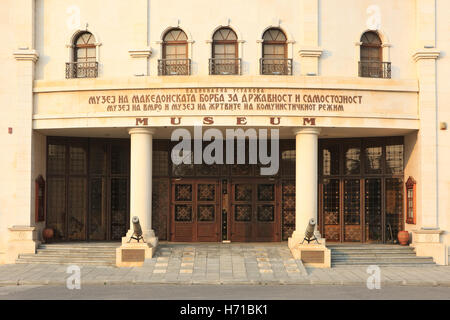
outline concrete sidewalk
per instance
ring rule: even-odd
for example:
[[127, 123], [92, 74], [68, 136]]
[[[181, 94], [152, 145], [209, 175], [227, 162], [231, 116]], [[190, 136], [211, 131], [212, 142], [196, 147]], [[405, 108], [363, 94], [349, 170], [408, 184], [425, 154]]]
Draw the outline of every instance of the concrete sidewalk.
[[[122, 285], [139, 284], [297, 284], [332, 285], [366, 285], [369, 274], [366, 267], [343, 267], [328, 269], [305, 268], [300, 260], [294, 260], [286, 244], [197, 244], [193, 245], [185, 244], [164, 244], [159, 246], [155, 257], [146, 261], [142, 268], [123, 268], [92, 266], [81, 266], [81, 284], [118, 284]], [[0, 285], [65, 285], [67, 279], [71, 274], [67, 273], [68, 265], [21, 264], [23, 265], [6, 265], [0, 266]], [[381, 285], [450, 286], [450, 266], [425, 266], [423, 267], [380, 267]]]

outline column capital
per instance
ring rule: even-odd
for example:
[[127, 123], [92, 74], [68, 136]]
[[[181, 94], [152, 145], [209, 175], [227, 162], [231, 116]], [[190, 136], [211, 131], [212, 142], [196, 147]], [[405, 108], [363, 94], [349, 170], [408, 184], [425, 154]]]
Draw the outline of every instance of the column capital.
[[302, 134], [312, 134], [319, 135], [321, 131], [321, 128], [309, 127], [303, 127], [299, 128], [294, 128], [293, 131], [295, 135]]
[[414, 61], [416, 62], [423, 59], [438, 59], [440, 55], [440, 50], [438, 50], [434, 48], [431, 48], [427, 49], [421, 49], [415, 52], [413, 56]]
[[128, 131], [128, 132], [130, 135], [137, 134], [146, 134], [151, 135], [155, 134], [156, 130], [152, 128], [130, 128]]

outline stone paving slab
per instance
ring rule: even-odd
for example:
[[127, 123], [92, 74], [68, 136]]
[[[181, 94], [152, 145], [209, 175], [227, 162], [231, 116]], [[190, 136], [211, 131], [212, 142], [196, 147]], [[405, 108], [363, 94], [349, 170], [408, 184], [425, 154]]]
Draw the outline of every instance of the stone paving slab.
[[[367, 273], [367, 267], [343, 267], [327, 269], [311, 268], [306, 268], [300, 260], [294, 260], [286, 244], [234, 244], [178, 244], [171, 243], [160, 245], [153, 258], [146, 260], [142, 268], [120, 268], [100, 266], [80, 266], [82, 284], [126, 285], [133, 284], [243, 284], [262, 285], [273, 284], [284, 285], [297, 284], [365, 286], [368, 278], [371, 274]], [[66, 285], [66, 279], [71, 275], [66, 272], [68, 265], [21, 264], [17, 265], [0, 265], [0, 286], [11, 285]], [[418, 286], [450, 286], [450, 266], [427, 266], [423, 267], [380, 267], [381, 285], [386, 286], [405, 285]]]

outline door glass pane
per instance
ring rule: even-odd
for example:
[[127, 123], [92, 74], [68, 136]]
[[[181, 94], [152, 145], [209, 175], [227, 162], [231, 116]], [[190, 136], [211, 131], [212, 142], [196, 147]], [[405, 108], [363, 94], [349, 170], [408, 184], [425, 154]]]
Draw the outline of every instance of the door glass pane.
[[251, 219], [252, 215], [252, 205], [245, 205], [237, 204], [239, 205], [235, 205], [235, 221], [243, 222], [247, 222], [253, 220]]
[[295, 175], [295, 168], [296, 154], [295, 150], [286, 150], [282, 152], [281, 157], [281, 162], [282, 174], [285, 175]]
[[235, 200], [238, 201], [252, 201], [252, 185], [250, 184], [236, 184], [235, 187]]
[[215, 220], [215, 205], [211, 205], [201, 204], [202, 205], [198, 205], [198, 221], [201, 222], [211, 222]]
[[129, 158], [128, 147], [123, 145], [112, 145], [111, 150], [111, 174], [127, 174], [128, 172], [128, 160]]
[[403, 226], [402, 224], [403, 202], [403, 179], [399, 178], [387, 178], [385, 184], [386, 192], [386, 208], [385, 206], [386, 214], [386, 241], [392, 241], [396, 240], [398, 232], [402, 230]]
[[381, 174], [382, 172], [382, 146], [373, 146], [371, 147], [366, 147], [365, 150], [365, 169], [366, 173], [371, 174]]
[[361, 151], [359, 146], [356, 146], [344, 145], [344, 171], [346, 175], [359, 174], [360, 174], [360, 155]]
[[87, 198], [86, 200], [87, 183], [86, 178], [80, 177], [69, 177], [68, 200], [68, 236], [69, 240], [86, 240], [86, 220]]
[[339, 179], [323, 179], [323, 207], [324, 227], [325, 239], [332, 241], [340, 241], [340, 206], [339, 202], [340, 198], [339, 183], [340, 185]]
[[65, 226], [66, 224], [66, 216], [65, 197], [66, 191], [65, 178], [48, 177], [47, 182], [47, 192], [48, 196], [47, 201], [47, 226], [54, 230], [54, 240], [62, 240], [66, 238]]
[[128, 199], [127, 197], [128, 193], [127, 178], [112, 178], [111, 181], [111, 240], [119, 240], [124, 237], [127, 231], [128, 204]]
[[168, 171], [169, 163], [169, 158], [168, 151], [153, 151], [153, 160], [152, 169], [153, 175], [158, 176], [168, 176], [169, 174], [169, 169]]
[[361, 241], [360, 213], [360, 179], [352, 179], [350, 180], [344, 180], [344, 225], [344, 240], [357, 242]]
[[366, 241], [382, 242], [382, 208], [381, 185], [381, 179], [377, 179], [365, 179], [365, 227]]
[[275, 188], [274, 184], [258, 184], [258, 201], [274, 201], [275, 199]]
[[198, 184], [198, 188], [197, 197], [198, 201], [214, 201], [215, 199], [215, 185], [213, 184]]
[[275, 209], [274, 205], [264, 204], [262, 205], [258, 205], [257, 208], [257, 220], [260, 222], [273, 222], [274, 220]]
[[386, 166], [387, 174], [402, 174], [403, 172], [403, 145], [387, 145], [386, 148]]
[[48, 147], [48, 174], [65, 174], [66, 152], [65, 153], [66, 147], [67, 146], [63, 145], [53, 144], [49, 144]]
[[188, 204], [179, 204], [175, 205], [175, 221], [180, 222], [191, 222], [192, 220], [192, 205]]
[[106, 240], [107, 220], [106, 195], [106, 178], [95, 178], [90, 181], [90, 205], [89, 228], [89, 240], [97, 240]]
[[282, 187], [282, 240], [287, 241], [292, 234], [295, 229], [295, 181], [289, 182], [283, 182]]
[[70, 160], [69, 168], [70, 174], [86, 174], [87, 162], [87, 152], [85, 147], [83, 146], [77, 145], [73, 144], [75, 145], [70, 145], [69, 150], [69, 162]]
[[105, 175], [106, 174], [107, 152], [107, 145], [105, 144], [91, 144], [90, 147], [89, 166], [89, 170], [91, 174]]
[[333, 175], [338, 175], [339, 173], [339, 145], [335, 145], [333, 146], [328, 146], [323, 148], [322, 153], [323, 162], [322, 173], [324, 176]]

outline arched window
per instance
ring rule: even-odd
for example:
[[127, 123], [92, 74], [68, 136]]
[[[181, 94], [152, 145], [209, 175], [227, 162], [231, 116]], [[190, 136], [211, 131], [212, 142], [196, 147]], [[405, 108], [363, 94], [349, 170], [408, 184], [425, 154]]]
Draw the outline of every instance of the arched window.
[[383, 60], [382, 42], [377, 32], [373, 31], [368, 31], [363, 34], [361, 38], [360, 57], [360, 64], [359, 73], [361, 77], [389, 78], [391, 73], [390, 63], [384, 63]]
[[240, 74], [240, 60], [238, 57], [238, 48], [237, 35], [231, 28], [225, 27], [226, 28], [221, 28], [215, 32], [213, 36], [212, 49], [212, 57], [210, 60], [210, 74], [218, 75], [235, 74]]
[[178, 28], [175, 28], [168, 31], [165, 35], [163, 39], [163, 59], [159, 60], [159, 75], [190, 75], [190, 59], [188, 59], [188, 40], [187, 36], [185, 32]]
[[292, 59], [287, 59], [287, 39], [285, 34], [280, 29], [276, 28], [267, 29], [263, 35], [262, 56], [260, 66], [261, 74], [265, 74], [282, 75], [292, 74]]
[[88, 32], [81, 32], [75, 37], [73, 47], [73, 62], [66, 65], [66, 78], [90, 78], [98, 76], [98, 65], [96, 55], [96, 42], [94, 37], [92, 33]]

